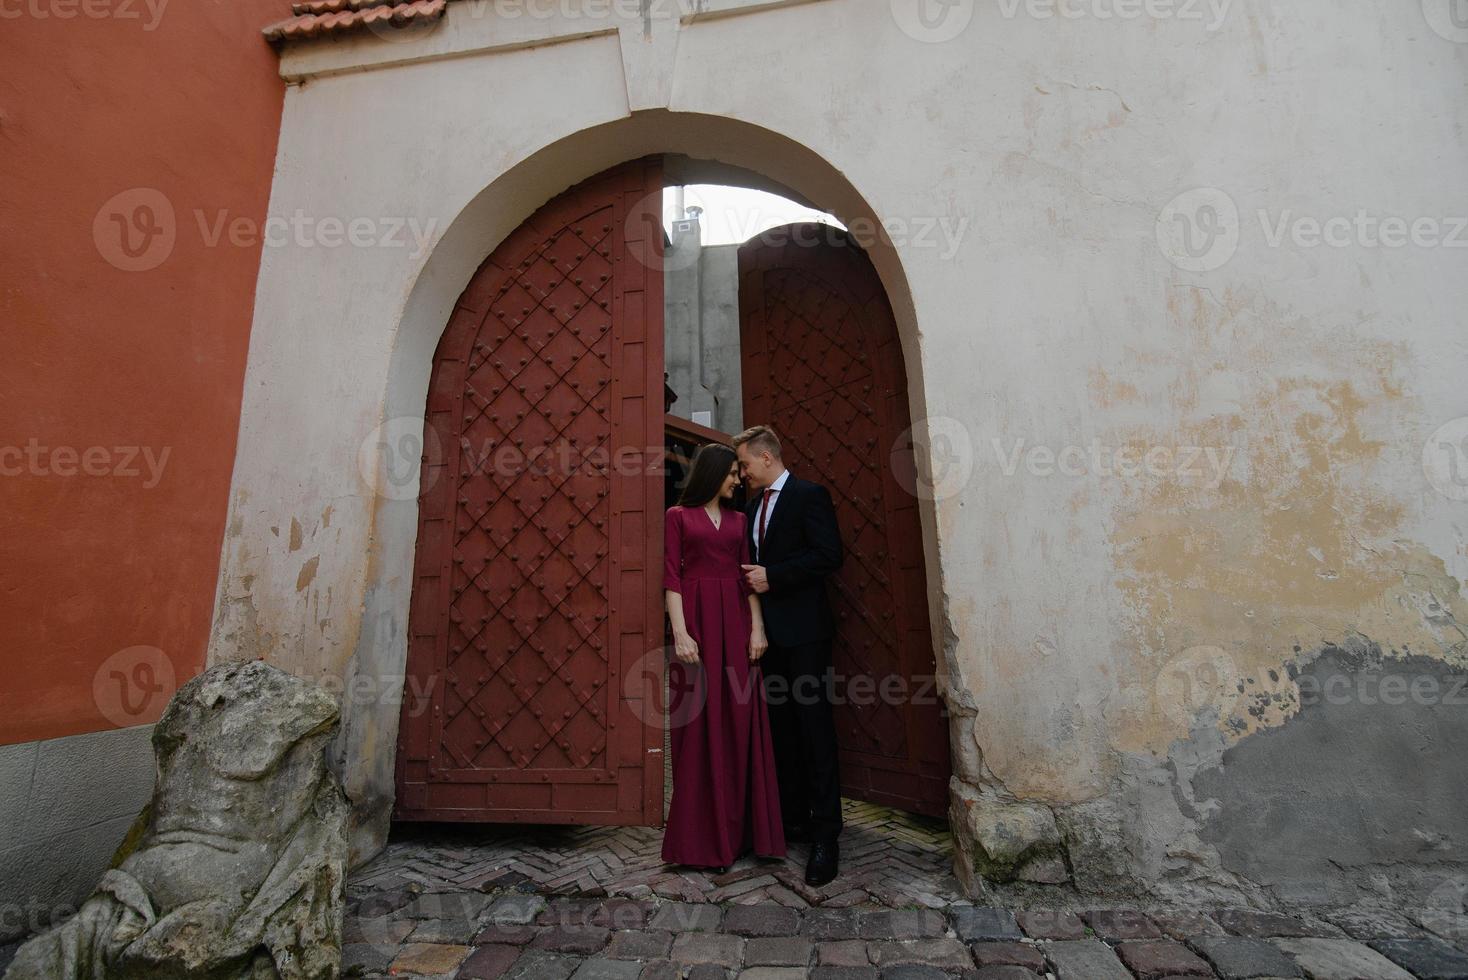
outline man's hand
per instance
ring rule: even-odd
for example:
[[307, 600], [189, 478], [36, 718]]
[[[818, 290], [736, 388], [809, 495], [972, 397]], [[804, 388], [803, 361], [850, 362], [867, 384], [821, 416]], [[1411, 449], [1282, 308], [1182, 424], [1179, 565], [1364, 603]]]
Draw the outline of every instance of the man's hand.
[[746, 582], [753, 591], [758, 594], [763, 594], [768, 592], [770, 588], [765, 567], [761, 565], [741, 565], [741, 569], [744, 571]]

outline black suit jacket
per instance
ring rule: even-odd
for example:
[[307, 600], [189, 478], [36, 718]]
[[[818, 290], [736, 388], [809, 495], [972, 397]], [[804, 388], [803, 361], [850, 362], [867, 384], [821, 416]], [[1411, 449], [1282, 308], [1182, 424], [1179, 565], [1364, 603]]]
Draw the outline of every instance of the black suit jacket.
[[[759, 596], [767, 635], [772, 646], [791, 646], [825, 640], [835, 633], [835, 623], [826, 589], [826, 577], [835, 572], [843, 562], [843, 549], [832, 499], [825, 487], [790, 475], [774, 501], [774, 509], [768, 517], [763, 547], [753, 561], [765, 567], [771, 590]], [[750, 554], [754, 555], [762, 492], [747, 505]]]

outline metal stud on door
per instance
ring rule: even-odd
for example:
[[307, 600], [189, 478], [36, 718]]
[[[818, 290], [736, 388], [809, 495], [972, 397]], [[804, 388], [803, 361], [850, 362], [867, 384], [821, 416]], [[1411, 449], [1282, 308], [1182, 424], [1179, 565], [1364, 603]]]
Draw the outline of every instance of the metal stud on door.
[[739, 253], [742, 363], [745, 421], [770, 423], [781, 436], [786, 464], [794, 473], [826, 485], [835, 500], [847, 557], [831, 592], [839, 626], [833, 654], [840, 686], [836, 713], [843, 795], [934, 815], [946, 814], [950, 763], [946, 719], [937, 691], [917, 499], [897, 478], [906, 465], [898, 442], [910, 425], [903, 357], [890, 304], [869, 258], [848, 236], [830, 227], [805, 225], [779, 229], [742, 246]]
[[410, 631], [409, 688], [432, 692], [425, 705], [406, 698], [399, 736], [396, 815], [397, 819], [659, 825], [662, 819], [661, 631], [662, 271], [654, 259], [661, 254], [661, 161], [650, 157], [612, 169], [565, 192], [535, 213], [486, 260], [462, 294], [436, 353], [428, 400], [426, 444], [442, 447], [442, 459], [425, 459]]

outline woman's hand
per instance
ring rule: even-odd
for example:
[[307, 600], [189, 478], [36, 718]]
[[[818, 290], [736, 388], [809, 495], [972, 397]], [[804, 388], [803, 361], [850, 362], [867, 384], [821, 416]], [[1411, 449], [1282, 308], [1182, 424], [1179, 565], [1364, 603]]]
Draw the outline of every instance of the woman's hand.
[[674, 653], [680, 661], [690, 664], [698, 663], [700, 659], [697, 642], [686, 632], [674, 634]]
[[751, 633], [749, 644], [749, 658], [751, 662], [757, 662], [763, 657], [768, 648], [768, 642], [763, 628], [754, 628]]

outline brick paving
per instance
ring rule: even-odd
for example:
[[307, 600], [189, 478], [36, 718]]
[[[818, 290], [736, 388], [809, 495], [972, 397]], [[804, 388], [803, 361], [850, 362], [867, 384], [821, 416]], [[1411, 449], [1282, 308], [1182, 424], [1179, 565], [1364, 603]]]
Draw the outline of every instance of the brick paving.
[[744, 859], [721, 877], [662, 865], [660, 830], [645, 828], [457, 827], [403, 828], [381, 854], [349, 881], [344, 976], [466, 980], [930, 980], [1168, 980], [1172, 978], [1310, 978], [1314, 980], [1468, 980], [1468, 931], [1461, 913], [1361, 907], [1295, 914], [1232, 908], [1145, 908], [1072, 901], [1069, 908], [1000, 909], [976, 905], [963, 897], [950, 871], [951, 843], [942, 822], [848, 801], [842, 876], [823, 889], [808, 889], [801, 879], [806, 849], [796, 846], [787, 860]]

